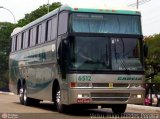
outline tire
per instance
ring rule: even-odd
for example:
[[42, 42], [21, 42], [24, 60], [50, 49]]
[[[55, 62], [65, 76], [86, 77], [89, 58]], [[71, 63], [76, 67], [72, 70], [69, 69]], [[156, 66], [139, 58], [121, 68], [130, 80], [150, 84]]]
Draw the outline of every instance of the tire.
[[19, 90], [19, 99], [21, 104], [24, 104], [24, 93], [23, 86], [21, 86]]
[[160, 99], [158, 99], [157, 107], [160, 107]]
[[63, 104], [62, 105], [61, 98], [61, 92], [59, 86], [56, 91], [56, 98], [55, 102], [56, 106], [58, 112], [62, 113], [66, 112], [66, 108], [67, 106]]
[[112, 108], [112, 112], [115, 114], [121, 114], [125, 112], [127, 105], [128, 104], [115, 104], [117, 105], [113, 105]]
[[31, 105], [35, 105], [39, 104], [40, 100], [36, 99], [34, 99], [27, 97], [27, 90], [26, 85], [25, 85], [21, 87], [19, 91], [20, 91], [19, 97], [20, 99], [20, 103], [27, 106]]

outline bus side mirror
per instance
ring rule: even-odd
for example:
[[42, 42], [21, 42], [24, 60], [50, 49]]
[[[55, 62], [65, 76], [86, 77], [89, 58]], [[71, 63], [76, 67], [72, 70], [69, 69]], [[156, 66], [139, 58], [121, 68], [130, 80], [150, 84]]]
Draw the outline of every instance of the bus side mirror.
[[147, 58], [148, 54], [148, 45], [145, 44], [143, 47], [143, 53], [145, 58]]

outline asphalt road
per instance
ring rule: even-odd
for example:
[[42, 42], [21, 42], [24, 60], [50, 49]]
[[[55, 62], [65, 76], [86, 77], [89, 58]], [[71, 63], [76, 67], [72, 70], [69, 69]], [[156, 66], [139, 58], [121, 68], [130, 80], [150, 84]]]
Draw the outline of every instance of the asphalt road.
[[118, 118], [126, 119], [130, 118], [141, 119], [160, 119], [160, 107], [139, 106], [135, 105], [128, 105], [127, 108], [126, 112], [122, 117], [118, 117], [118, 115], [113, 115], [111, 109], [107, 108], [103, 109], [99, 109], [87, 110], [76, 112], [75, 111], [68, 113], [63, 114], [57, 112], [52, 103], [48, 102], [42, 102], [37, 106], [25, 106], [20, 104], [19, 101], [19, 97], [16, 95], [12, 95], [1, 93], [0, 94], [0, 119], [89, 119], [96, 118], [115, 119], [120, 119]]

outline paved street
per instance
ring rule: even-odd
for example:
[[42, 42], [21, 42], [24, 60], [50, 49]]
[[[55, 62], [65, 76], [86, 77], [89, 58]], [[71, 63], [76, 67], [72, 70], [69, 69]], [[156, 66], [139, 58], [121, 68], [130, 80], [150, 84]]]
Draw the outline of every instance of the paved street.
[[[41, 104], [37, 106], [24, 106], [19, 103], [19, 97], [16, 95], [0, 93], [0, 119], [9, 119], [7, 118], [14, 119], [81, 119], [100, 118], [109, 118], [116, 119], [121, 117], [113, 117], [111, 109], [105, 108], [107, 109], [100, 109], [86, 110], [81, 112], [77, 112], [62, 114], [57, 112], [52, 103], [48, 102], [41, 102]], [[148, 118], [160, 118], [160, 107], [154, 107], [142, 106], [132, 105], [128, 105], [126, 112], [121, 118], [125, 118], [126, 119], [125, 117], [132, 118], [130, 117], [138, 118], [136, 119], [145, 117], [145, 119]]]

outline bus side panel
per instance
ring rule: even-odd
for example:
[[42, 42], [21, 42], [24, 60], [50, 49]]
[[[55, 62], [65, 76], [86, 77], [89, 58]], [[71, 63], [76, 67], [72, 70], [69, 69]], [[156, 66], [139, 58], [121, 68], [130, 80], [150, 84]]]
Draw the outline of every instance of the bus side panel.
[[17, 52], [10, 56], [10, 90], [15, 93], [17, 92], [17, 80], [20, 79], [25, 79], [28, 93], [28, 97], [36, 98], [39, 99], [52, 100], [52, 91], [53, 79], [57, 78], [57, 67], [56, 56], [55, 41], [47, 43], [43, 46], [41, 45], [37, 47]]

